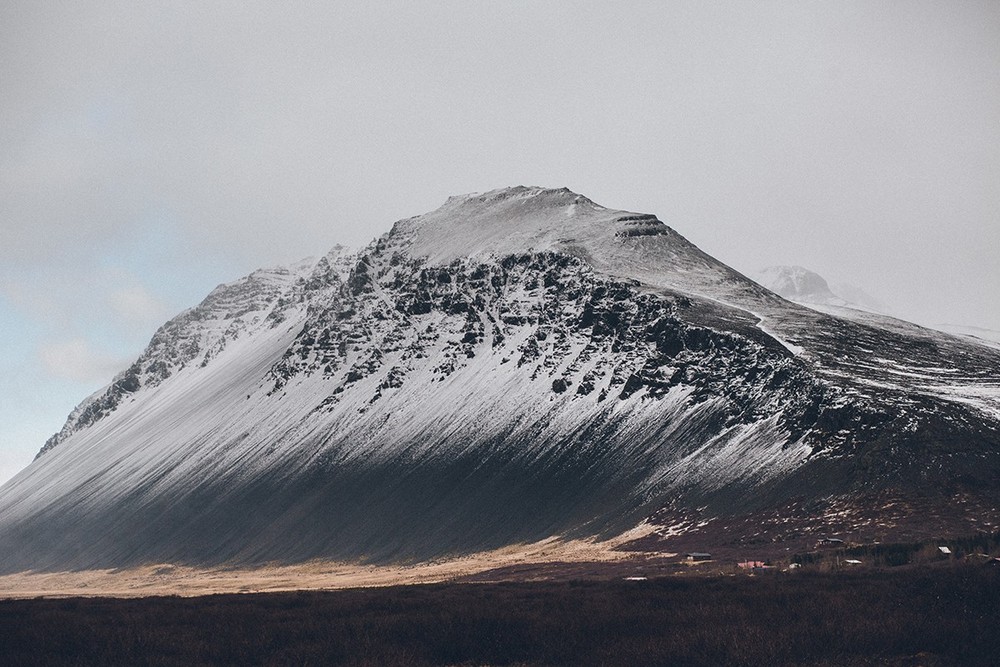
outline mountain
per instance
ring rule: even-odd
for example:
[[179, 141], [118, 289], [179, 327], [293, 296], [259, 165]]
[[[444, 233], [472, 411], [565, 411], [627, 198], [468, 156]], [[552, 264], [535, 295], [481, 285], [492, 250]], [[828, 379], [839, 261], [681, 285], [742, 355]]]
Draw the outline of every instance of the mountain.
[[885, 303], [856, 285], [842, 282], [831, 284], [830, 288], [833, 293], [847, 302], [849, 307], [857, 308], [876, 313], [888, 314], [892, 309]]
[[[842, 309], [864, 310], [874, 314], [888, 314], [888, 306], [858, 287], [845, 283], [831, 285], [819, 274], [799, 266], [778, 266], [766, 267], [752, 275], [753, 279], [763, 286], [788, 300], [822, 310], [827, 313], [855, 319], [863, 316]], [[1000, 332], [973, 326], [950, 324], [936, 324], [930, 328], [964, 338], [973, 342], [994, 347], [1000, 346]]]
[[858, 309], [876, 313], [888, 313], [889, 307], [857, 286], [846, 283], [831, 285], [819, 274], [799, 266], [770, 266], [752, 275], [754, 280], [781, 296], [794, 302], [812, 306], [823, 306]]
[[938, 330], [968, 339], [981, 344], [1000, 348], [1000, 331], [985, 328], [966, 325], [946, 324], [939, 324], [932, 327]]
[[213, 290], [202, 303], [162, 325], [138, 360], [76, 409], [28, 467], [0, 488], [0, 567], [4, 571], [123, 567], [145, 563], [254, 564], [325, 559], [359, 562], [416, 562], [559, 536], [603, 539], [642, 525], [649, 534], [630, 548], [666, 551], [691, 543], [790, 549], [830, 530], [864, 531], [882, 537], [996, 526], [1000, 455], [1000, 351], [889, 318], [861, 313], [837, 318], [788, 301], [707, 255], [653, 215], [608, 209], [565, 189], [515, 187], [449, 199], [439, 210], [401, 221], [359, 253], [337, 247], [318, 261], [261, 271]]
[[848, 301], [836, 295], [830, 288], [826, 280], [818, 274], [799, 266], [772, 266], [759, 271], [753, 277], [757, 282], [783, 297], [793, 301], [824, 305], [849, 306]]

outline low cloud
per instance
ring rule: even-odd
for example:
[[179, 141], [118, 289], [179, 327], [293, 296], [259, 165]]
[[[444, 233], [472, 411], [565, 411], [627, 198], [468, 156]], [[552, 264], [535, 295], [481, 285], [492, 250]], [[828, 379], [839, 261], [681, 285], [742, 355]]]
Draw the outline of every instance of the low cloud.
[[66, 341], [39, 344], [38, 354], [45, 370], [53, 377], [97, 386], [110, 381], [118, 371], [122, 370], [127, 365], [127, 361], [94, 349], [84, 338], [77, 338]]
[[169, 308], [141, 285], [132, 285], [112, 292], [108, 298], [109, 305], [124, 327], [131, 329], [145, 330], [151, 326], [157, 326], [167, 319], [169, 312]]

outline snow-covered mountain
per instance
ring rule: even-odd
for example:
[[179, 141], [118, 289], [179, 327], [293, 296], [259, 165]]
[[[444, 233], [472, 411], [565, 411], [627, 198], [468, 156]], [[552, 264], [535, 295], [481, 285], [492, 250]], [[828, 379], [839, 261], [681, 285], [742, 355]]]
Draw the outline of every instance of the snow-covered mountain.
[[297, 562], [313, 558], [410, 562], [556, 536], [608, 537], [647, 521], [667, 526], [693, 514], [719, 520], [819, 502], [864, 505], [874, 493], [948, 498], [957, 493], [989, 504], [1000, 480], [1000, 352], [886, 317], [833, 317], [787, 301], [702, 252], [653, 215], [608, 209], [567, 190], [517, 187], [450, 199], [437, 211], [403, 220], [359, 253], [337, 247], [318, 261], [258, 272], [214, 290], [202, 303], [161, 326], [143, 355], [104, 389], [82, 403], [29, 467], [0, 488], [0, 570], [121, 567], [141, 563]]
[[934, 325], [935, 329], [971, 340], [978, 343], [995, 347], [1000, 348], [1000, 331], [985, 328], [966, 325], [946, 324]]
[[[889, 314], [889, 307], [857, 286], [844, 283], [830, 286], [824, 277], [800, 266], [777, 265], [763, 269], [751, 275], [756, 282], [788, 300], [817, 309], [830, 314], [851, 319], [866, 319], [865, 314], [852, 312], [859, 310], [874, 314]], [[973, 342], [994, 347], [1000, 346], [1000, 332], [979, 327], [951, 324], [931, 325], [933, 329], [961, 337]]]
[[830, 289], [834, 294], [843, 299], [848, 303], [850, 307], [876, 313], [890, 314], [892, 309], [888, 304], [854, 284], [840, 282], [830, 284]]
[[800, 266], [771, 266], [763, 269], [752, 276], [757, 282], [783, 297], [793, 301], [822, 305], [849, 306], [850, 303], [833, 292], [824, 278], [818, 274]]
[[888, 314], [890, 310], [888, 306], [859, 287], [848, 283], [829, 284], [821, 275], [800, 266], [779, 266], [766, 267], [750, 276], [759, 283], [772, 291], [789, 300], [809, 306], [821, 306], [857, 309], [875, 313]]

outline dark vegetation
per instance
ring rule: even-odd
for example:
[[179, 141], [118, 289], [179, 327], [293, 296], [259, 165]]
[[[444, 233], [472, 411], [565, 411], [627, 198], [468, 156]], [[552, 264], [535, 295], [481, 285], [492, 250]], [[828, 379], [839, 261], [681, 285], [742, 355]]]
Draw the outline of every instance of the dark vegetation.
[[322, 592], [127, 599], [49, 599], [0, 601], [0, 663], [14, 665], [597, 665], [993, 665], [1000, 654], [1000, 567], [953, 562], [934, 566], [836, 573], [803, 572], [731, 577], [669, 577], [657, 580], [553, 583], [452, 584]]
[[[991, 554], [1000, 553], [1000, 532], [990, 533], [980, 532], [975, 535], [945, 539], [919, 541], [904, 543], [895, 543], [855, 545], [833, 550], [820, 550], [793, 556], [791, 562], [806, 566], [818, 566], [822, 569], [831, 569], [842, 565], [846, 559], [860, 559], [865, 566], [888, 567], [896, 567], [908, 565], [917, 565], [945, 561], [967, 560], [982, 563], [989, 559]], [[950, 553], [942, 553], [939, 547], [947, 547]]]

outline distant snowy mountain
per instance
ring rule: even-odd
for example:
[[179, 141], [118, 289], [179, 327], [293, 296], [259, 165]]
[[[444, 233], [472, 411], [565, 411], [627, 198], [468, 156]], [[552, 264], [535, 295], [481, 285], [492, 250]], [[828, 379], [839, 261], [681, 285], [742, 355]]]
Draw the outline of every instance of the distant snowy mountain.
[[818, 274], [799, 266], [772, 266], [761, 270], [752, 276], [757, 282], [785, 298], [798, 302], [825, 305], [848, 306], [849, 302], [835, 294], [830, 288], [826, 280]]
[[982, 344], [986, 344], [995, 347], [1000, 347], [1000, 331], [979, 327], [965, 325], [945, 324], [935, 325], [934, 328], [941, 331], [966, 338]]
[[751, 276], [760, 284], [783, 297], [797, 303], [814, 306], [823, 306], [858, 309], [874, 313], [889, 314], [888, 306], [859, 287], [848, 283], [828, 284], [825, 278], [814, 272], [799, 266], [771, 266], [757, 272]]
[[[770, 266], [752, 275], [758, 283], [779, 295], [797, 303], [818, 308], [824, 312], [856, 320], [860, 316], [845, 309], [861, 310], [876, 314], [888, 314], [888, 306], [858, 287], [843, 282], [831, 287], [821, 275], [799, 266]], [[1000, 348], [1000, 332], [978, 327], [950, 324], [939, 324], [931, 327], [936, 330], [962, 337], [972, 342]]]
[[[951, 512], [947, 531], [995, 521], [1000, 475], [1000, 351], [886, 317], [858, 314], [838, 318], [789, 302], [704, 253], [653, 215], [608, 209], [565, 189], [517, 187], [451, 198], [437, 211], [403, 220], [360, 252], [337, 248], [315, 262], [262, 271], [214, 289], [202, 303], [162, 325], [138, 360], [78, 407], [30, 466], [0, 488], [0, 570], [119, 567], [156, 561], [194, 564], [296, 562], [314, 558], [410, 562], [552, 537], [607, 537], [650, 521], [667, 541], [695, 514], [714, 526], [731, 525], [726, 540], [752, 539], [760, 530], [738, 516], [806, 512], [818, 527], [786, 521], [774, 539], [799, 539], [834, 519], [871, 527], [872, 498], [893, 497], [897, 509], [909, 498]], [[805, 273], [787, 276], [797, 293], [824, 296], [830, 288]]]
[[891, 309], [886, 303], [875, 297], [856, 285], [841, 282], [830, 285], [830, 289], [834, 294], [843, 299], [852, 307], [876, 313], [890, 314]]

